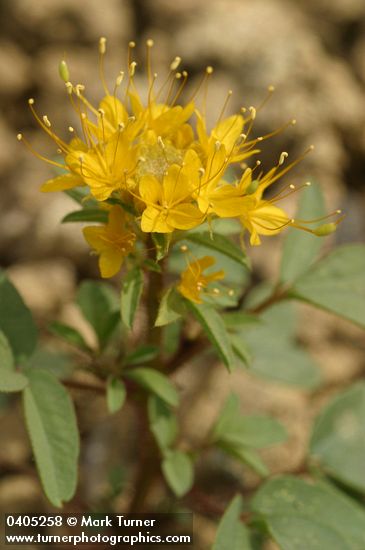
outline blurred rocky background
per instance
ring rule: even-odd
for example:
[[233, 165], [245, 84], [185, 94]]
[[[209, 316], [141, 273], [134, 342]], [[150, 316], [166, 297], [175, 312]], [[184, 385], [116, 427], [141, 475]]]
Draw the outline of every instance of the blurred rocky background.
[[[284, 149], [293, 158], [313, 143], [316, 149], [285, 181], [297, 183], [312, 179], [322, 183], [329, 211], [341, 207], [348, 215], [331, 242], [339, 243], [365, 240], [365, 2], [361, 0], [200, 0], [83, 0], [0, 0], [0, 94], [2, 115], [0, 121], [0, 266], [6, 268], [41, 323], [53, 317], [70, 318], [74, 313], [70, 304], [80, 278], [97, 276], [96, 264], [75, 225], [60, 225], [60, 219], [73, 208], [72, 200], [61, 194], [44, 195], [39, 192], [39, 185], [53, 175], [51, 167], [34, 158], [16, 139], [17, 132], [23, 131], [38, 151], [50, 156], [55, 155], [54, 146], [37, 126], [28, 109], [27, 99], [34, 96], [40, 113], [48, 116], [59, 133], [67, 138], [67, 128], [73, 121], [69, 102], [57, 69], [59, 60], [65, 55], [70, 68], [72, 81], [85, 84], [89, 97], [96, 101], [102, 95], [97, 66], [97, 43], [100, 36], [108, 37], [106, 72], [111, 83], [125, 65], [128, 40], [137, 41], [136, 55], [144, 56], [144, 43], [147, 38], [154, 38], [153, 61], [156, 72], [162, 75], [175, 55], [180, 55], [191, 76], [191, 88], [208, 63], [216, 68], [210, 83], [207, 112], [214, 124], [229, 89], [234, 91], [228, 110], [257, 105], [265, 96], [268, 85], [273, 84], [276, 90], [270, 101], [259, 114], [255, 128], [258, 135], [269, 132], [295, 117], [298, 123], [264, 145], [263, 159], [270, 166]], [[287, 424], [291, 437], [285, 451], [272, 453], [268, 460], [274, 471], [297, 468], [301, 463], [313, 414], [323, 396], [312, 397], [303, 392], [263, 382], [241, 373], [241, 384], [230, 382], [231, 388], [239, 386], [246, 412], [265, 410], [276, 415]], [[302, 337], [322, 366], [331, 392], [364, 372], [362, 334], [347, 323], [304, 308]], [[21, 502], [30, 511], [40, 506], [37, 486], [23, 474], [0, 478], [0, 508], [19, 507]], [[30, 451], [16, 417], [6, 409], [3, 416], [9, 423], [0, 431], [6, 460], [23, 463]], [[259, 276], [274, 275], [280, 252], [280, 239], [266, 239], [263, 246], [253, 251], [254, 264]], [[200, 410], [206, 411], [206, 420], [216, 413], [216, 396], [227, 383], [226, 372], [217, 371], [206, 386]], [[92, 437], [94, 467], [99, 468], [98, 458], [103, 457], [102, 444], [109, 432], [102, 429], [104, 412], [94, 402], [96, 430]], [[295, 195], [289, 208], [295, 210]]]

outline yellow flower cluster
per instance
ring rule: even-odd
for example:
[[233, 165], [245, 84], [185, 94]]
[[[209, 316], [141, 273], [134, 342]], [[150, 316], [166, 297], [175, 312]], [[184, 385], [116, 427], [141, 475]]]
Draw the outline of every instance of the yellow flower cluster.
[[[99, 44], [100, 72], [105, 94], [98, 107], [93, 106], [86, 97], [84, 85], [71, 83], [66, 63], [61, 61], [60, 70], [71, 103], [79, 118], [79, 132], [70, 126], [71, 141], [64, 141], [55, 133], [47, 116], [39, 116], [34, 108], [34, 99], [28, 100], [31, 110], [44, 131], [53, 139], [64, 159], [64, 165], [51, 159], [40, 158], [64, 169], [66, 173], [43, 183], [42, 191], [62, 191], [86, 185], [92, 197], [109, 209], [109, 222], [105, 225], [84, 228], [84, 237], [100, 257], [99, 263], [102, 276], [109, 277], [119, 270], [123, 260], [133, 249], [137, 234], [156, 233], [171, 233], [177, 230], [188, 230], [214, 218], [237, 218], [249, 233], [251, 245], [260, 244], [260, 235], [273, 235], [290, 225], [314, 232], [290, 218], [276, 203], [282, 197], [283, 192], [268, 200], [263, 197], [264, 191], [300, 161], [302, 157], [284, 166], [288, 154], [283, 151], [276, 166], [266, 173], [259, 173], [260, 162], [256, 161], [253, 168], [244, 168], [242, 176], [232, 183], [227, 181], [227, 170], [232, 164], [239, 166], [259, 152], [258, 145], [264, 140], [280, 132], [282, 128], [265, 136], [251, 137], [253, 125], [257, 110], [253, 106], [227, 118], [224, 114], [231, 92], [229, 92], [221, 113], [213, 128], [209, 131], [206, 124], [205, 105], [199, 110], [194, 103], [199, 91], [205, 97], [212, 68], [208, 66], [196, 94], [182, 106], [179, 101], [188, 77], [186, 71], [178, 72], [181, 60], [178, 56], [171, 62], [169, 74], [159, 88], [156, 83], [157, 75], [151, 71], [151, 56], [152, 40], [147, 41], [146, 70], [148, 82], [146, 101], [142, 100], [135, 81], [137, 63], [133, 59], [134, 42], [129, 43], [127, 70], [119, 73], [112, 91], [107, 86], [103, 67], [107, 41], [101, 37]], [[204, 287], [204, 280], [200, 274], [207, 262], [192, 264], [185, 278], [197, 277]], [[335, 229], [336, 224], [327, 224], [326, 234]], [[186, 284], [182, 280], [181, 291], [187, 295]], [[18, 138], [31, 148], [30, 144], [19, 133]], [[284, 190], [284, 195], [293, 191], [295, 186]], [[296, 122], [291, 120], [285, 127]]]

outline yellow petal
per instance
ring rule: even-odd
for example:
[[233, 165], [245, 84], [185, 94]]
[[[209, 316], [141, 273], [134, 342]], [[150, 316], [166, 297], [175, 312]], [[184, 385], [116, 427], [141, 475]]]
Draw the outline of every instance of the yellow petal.
[[179, 202], [187, 199], [190, 193], [191, 188], [190, 183], [186, 175], [182, 174], [182, 168], [176, 164], [174, 164], [169, 167], [167, 174], [164, 176], [163, 183], [163, 199], [168, 205], [172, 205]]
[[237, 140], [242, 132], [243, 126], [243, 117], [240, 115], [233, 115], [225, 119], [218, 124], [212, 131], [212, 137], [215, 141], [219, 141], [225, 145], [226, 150], [230, 151], [235, 144]]
[[71, 174], [65, 174], [52, 179], [44, 183], [41, 187], [41, 192], [51, 192], [62, 191], [66, 190], [71, 189], [77, 186], [81, 186], [85, 185], [83, 181], [79, 176]]
[[200, 211], [195, 205], [185, 203], [178, 205], [169, 211], [167, 219], [168, 224], [174, 228], [184, 230], [189, 229], [195, 227], [203, 222], [205, 216]]
[[111, 209], [109, 213], [108, 220], [108, 230], [112, 233], [117, 233], [115, 234], [121, 233], [124, 228], [125, 223], [126, 219], [125, 211], [118, 205], [114, 205]]
[[106, 244], [105, 237], [103, 240], [103, 236], [105, 236], [106, 231], [104, 226], [98, 227], [100, 226], [88, 226], [83, 229], [83, 233], [84, 237], [87, 242], [92, 248], [98, 252], [100, 252], [107, 247], [107, 242]]
[[150, 206], [160, 202], [162, 198], [162, 192], [161, 185], [155, 177], [151, 175], [146, 175], [141, 178], [139, 186], [139, 191], [141, 198], [146, 204]]
[[249, 213], [249, 216], [252, 224], [259, 234], [268, 235], [275, 234], [283, 229], [289, 221], [289, 218], [283, 210], [267, 202], [262, 201], [264, 204], [259, 205], [256, 209]]
[[114, 248], [109, 248], [101, 252], [99, 259], [99, 266], [102, 277], [106, 278], [111, 277], [117, 273], [120, 269], [124, 258], [124, 255], [118, 250]]
[[106, 96], [100, 103], [100, 107], [105, 113], [105, 118], [107, 122], [111, 124], [112, 129], [115, 130], [118, 128], [118, 124], [127, 122], [128, 114], [123, 104], [114, 96]]
[[189, 300], [198, 304], [199, 304], [203, 303], [198, 290], [197, 288], [187, 286], [183, 283], [180, 283], [177, 287], [177, 289], [183, 296]]
[[152, 206], [148, 206], [143, 212], [141, 222], [141, 228], [143, 232], [148, 232], [169, 233], [173, 231], [173, 227], [170, 226], [167, 222], [165, 213], [159, 209]]

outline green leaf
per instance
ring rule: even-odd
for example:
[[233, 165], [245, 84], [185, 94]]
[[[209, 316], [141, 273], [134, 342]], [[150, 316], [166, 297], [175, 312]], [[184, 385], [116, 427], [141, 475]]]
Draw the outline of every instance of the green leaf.
[[297, 280], [291, 293], [292, 297], [308, 302], [315, 306], [329, 311], [339, 316], [347, 319], [365, 328], [365, 245], [357, 244], [340, 246], [316, 264], [306, 273]]
[[148, 400], [148, 411], [150, 427], [161, 450], [163, 451], [170, 447], [174, 442], [176, 438], [178, 429], [176, 417], [169, 406], [162, 400], [156, 396], [151, 395]]
[[75, 493], [77, 481], [77, 464], [79, 452], [79, 439], [74, 408], [69, 394], [53, 375], [42, 370], [30, 370], [26, 373], [30, 384], [24, 389], [24, 408], [26, 423], [42, 484], [47, 497], [54, 506], [61, 507], [63, 502], [69, 501]]
[[93, 328], [98, 338], [101, 349], [106, 344], [109, 339], [119, 320], [118, 304], [116, 296], [112, 288], [107, 284], [97, 281], [82, 281], [77, 293], [77, 302], [85, 318]]
[[256, 471], [259, 475], [264, 476], [268, 475], [268, 469], [255, 450], [273, 445], [285, 441], [287, 437], [287, 433], [281, 424], [271, 417], [263, 416], [245, 416], [240, 413], [240, 405], [239, 398], [235, 395], [230, 395], [226, 401], [217, 421], [212, 430], [212, 441], [220, 446], [223, 450], [246, 464]]
[[120, 379], [113, 377], [109, 377], [107, 381], [106, 392], [106, 398], [108, 410], [111, 415], [121, 409], [125, 401], [126, 395], [126, 390], [125, 385]]
[[175, 321], [181, 317], [186, 311], [185, 303], [182, 297], [177, 290], [173, 286], [166, 291], [161, 300], [156, 321], [154, 326], [163, 326], [171, 323]]
[[5, 335], [1, 330], [0, 332], [0, 371], [2, 372], [5, 370], [10, 372], [15, 370], [15, 364], [13, 354], [10, 346], [8, 340]]
[[[91, 197], [89, 188], [86, 186], [77, 187], [67, 190], [63, 192], [75, 201], [82, 206], [89, 205], [96, 208], [98, 204], [97, 200]], [[66, 173], [64, 170], [62, 173]]]
[[272, 537], [282, 550], [363, 550], [365, 546], [365, 512], [359, 505], [339, 491], [322, 484], [308, 483], [300, 479], [289, 476], [282, 476], [267, 482], [259, 489], [252, 501], [252, 509], [257, 515], [259, 520], [263, 521]]
[[272, 307], [260, 317], [263, 322], [262, 326], [248, 327], [240, 333], [240, 337], [246, 344], [253, 359], [249, 371], [267, 379], [295, 386], [312, 389], [320, 384], [321, 376], [319, 368], [303, 347], [298, 346], [295, 333], [296, 323], [296, 318], [292, 303], [282, 303]]
[[181, 497], [187, 493], [192, 487], [194, 479], [194, 472], [192, 460], [187, 454], [177, 450], [169, 451], [162, 463], [162, 472], [169, 486], [177, 497]]
[[14, 357], [8, 341], [4, 333], [0, 331], [0, 392], [15, 392], [23, 390], [28, 383], [27, 378], [22, 374], [15, 371]]
[[37, 330], [30, 312], [16, 289], [5, 275], [0, 269], [0, 329], [5, 335], [10, 345], [16, 362], [21, 362], [32, 354], [37, 344]]
[[237, 459], [241, 462], [245, 464], [261, 477], [267, 477], [270, 473], [266, 465], [260, 456], [257, 451], [252, 448], [244, 446], [237, 445], [233, 447], [227, 445], [221, 444], [221, 447], [229, 454]]
[[253, 550], [249, 539], [249, 534], [247, 529], [240, 519], [240, 516], [242, 512], [242, 497], [237, 494], [232, 500], [226, 510], [219, 524], [214, 544], [211, 550]]
[[183, 324], [182, 319], [178, 319], [178, 320], [165, 326], [163, 331], [162, 348], [166, 356], [171, 356], [178, 352], [180, 346], [181, 336], [183, 328]]
[[281, 424], [272, 417], [255, 415], [245, 416], [240, 411], [240, 404], [238, 396], [231, 394], [226, 401], [213, 430], [213, 439], [223, 441], [232, 445], [243, 445], [253, 447], [259, 449], [285, 441], [287, 437], [286, 431]]
[[237, 358], [239, 363], [246, 367], [250, 367], [253, 359], [250, 351], [246, 343], [238, 333], [237, 335], [233, 334], [234, 335], [230, 335], [230, 340], [234, 353]]
[[126, 356], [124, 359], [124, 363], [129, 366], [135, 365], [139, 365], [150, 361], [157, 357], [159, 350], [158, 346], [148, 345], [143, 345], [138, 348], [134, 351]]
[[66, 324], [60, 322], [54, 321], [49, 325], [49, 329], [51, 333], [61, 338], [70, 344], [78, 347], [85, 350], [89, 348], [84, 339], [82, 335], [74, 328]]
[[136, 368], [124, 371], [125, 376], [152, 393], [159, 397], [168, 404], [175, 408], [178, 405], [179, 399], [178, 393], [173, 385], [167, 377], [155, 369], [142, 367], [140, 368]]
[[[223, 235], [230, 236], [242, 233], [243, 229], [241, 224], [238, 219], [234, 218], [215, 218], [203, 223], [196, 227], [189, 230], [189, 233], [196, 233], [207, 232], [215, 234], [219, 233], [219, 234]], [[186, 238], [184, 233], [182, 238]]]
[[228, 238], [218, 233], [212, 235], [208, 232], [196, 233], [192, 232], [184, 235], [185, 239], [196, 244], [206, 247], [223, 254], [234, 261], [243, 266], [248, 267], [248, 260], [246, 254]]
[[156, 233], [152, 233], [152, 239], [155, 245], [156, 249], [156, 260], [157, 262], [165, 258], [168, 253], [171, 239], [171, 235], [169, 234]]
[[[292, 228], [286, 235], [284, 243], [280, 277], [281, 282], [286, 283], [291, 282], [298, 278], [301, 274], [307, 271], [311, 264], [316, 258], [323, 244], [323, 240], [310, 233]], [[324, 201], [320, 186], [314, 183], [301, 193], [298, 211], [296, 215], [296, 219], [315, 219], [324, 215], [325, 211]]]
[[196, 304], [190, 301], [186, 300], [186, 302], [197, 320], [201, 325], [203, 329], [222, 361], [228, 369], [231, 372], [236, 366], [234, 354], [232, 349], [228, 333], [227, 332], [222, 318], [219, 314], [213, 307], [206, 304]]
[[248, 314], [244, 312], [238, 311], [233, 311], [231, 312], [227, 312], [223, 314], [223, 318], [226, 328], [231, 329], [236, 331], [251, 325], [257, 325], [262, 323], [261, 319], [257, 316]]
[[67, 354], [60, 351], [59, 349], [45, 346], [39, 346], [31, 357], [24, 363], [24, 368], [29, 369], [42, 369], [52, 373], [58, 378], [61, 379], [71, 376], [74, 369], [72, 358]]
[[136, 311], [139, 304], [143, 289], [143, 273], [139, 267], [135, 267], [130, 270], [122, 281], [121, 300], [121, 317], [123, 322], [127, 328], [132, 329]]
[[365, 383], [361, 382], [338, 395], [326, 406], [317, 419], [314, 426], [310, 446], [311, 455], [328, 474], [354, 489], [365, 493]]
[[108, 223], [108, 213], [106, 210], [102, 210], [97, 208], [84, 208], [84, 209], [71, 212], [62, 218], [61, 223], [82, 222], [93, 222]]
[[139, 216], [137, 210], [133, 207], [131, 203], [127, 203], [116, 197], [111, 197], [105, 201], [108, 204], [114, 205], [118, 205], [120, 206], [127, 212], [131, 215], [135, 217]]

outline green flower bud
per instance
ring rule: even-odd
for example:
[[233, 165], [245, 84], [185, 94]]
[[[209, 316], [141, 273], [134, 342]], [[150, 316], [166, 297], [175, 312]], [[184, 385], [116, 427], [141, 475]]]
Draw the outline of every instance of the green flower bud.
[[70, 77], [68, 68], [67, 64], [65, 60], [61, 60], [59, 64], [59, 74], [61, 78], [65, 83], [69, 81], [69, 77]]
[[249, 195], [255, 193], [259, 185], [259, 181], [257, 180], [252, 180], [248, 187], [246, 189], [246, 194]]
[[332, 222], [333, 223], [330, 223], [324, 224], [313, 230], [313, 233], [317, 236], [321, 237], [323, 236], [327, 236], [335, 232], [338, 225]]

